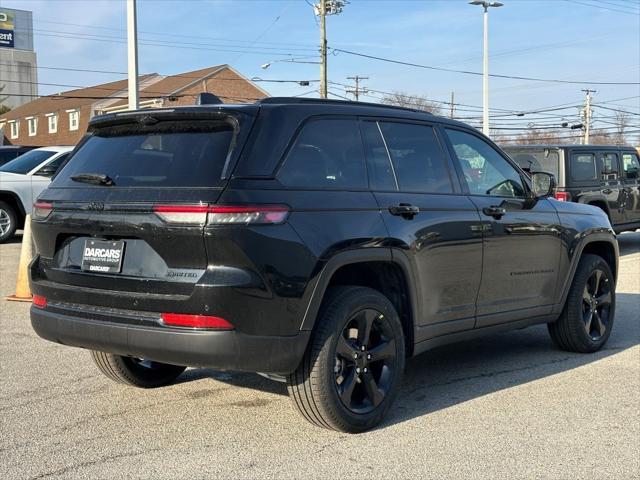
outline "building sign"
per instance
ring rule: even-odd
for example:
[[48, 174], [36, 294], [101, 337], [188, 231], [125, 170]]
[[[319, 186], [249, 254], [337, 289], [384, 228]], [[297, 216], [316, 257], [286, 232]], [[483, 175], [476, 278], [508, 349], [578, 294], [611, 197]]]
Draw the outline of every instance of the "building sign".
[[14, 48], [14, 13], [9, 11], [4, 10], [0, 10], [0, 47], [5, 47]]

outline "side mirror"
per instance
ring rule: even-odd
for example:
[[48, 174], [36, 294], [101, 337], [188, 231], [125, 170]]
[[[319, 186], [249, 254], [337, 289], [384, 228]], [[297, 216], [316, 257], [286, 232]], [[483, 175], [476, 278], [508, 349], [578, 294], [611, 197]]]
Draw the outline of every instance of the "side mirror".
[[533, 172], [531, 176], [532, 191], [535, 198], [544, 198], [553, 195], [554, 191], [556, 187], [556, 181], [554, 175], [549, 173], [543, 172]]
[[40, 176], [47, 177], [51, 177], [56, 173], [57, 169], [57, 167], [53, 165], [47, 165], [39, 169], [36, 173], [35, 171], [35, 175]]

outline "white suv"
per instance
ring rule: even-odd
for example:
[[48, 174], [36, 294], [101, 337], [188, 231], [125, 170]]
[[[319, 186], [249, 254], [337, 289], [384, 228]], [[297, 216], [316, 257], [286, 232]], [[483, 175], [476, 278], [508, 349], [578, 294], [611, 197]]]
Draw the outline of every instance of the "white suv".
[[74, 147], [62, 146], [35, 148], [0, 167], [0, 243], [4, 242], [13, 236], [17, 228], [22, 227], [26, 215], [31, 213], [32, 204], [38, 196], [48, 185], [52, 177]]

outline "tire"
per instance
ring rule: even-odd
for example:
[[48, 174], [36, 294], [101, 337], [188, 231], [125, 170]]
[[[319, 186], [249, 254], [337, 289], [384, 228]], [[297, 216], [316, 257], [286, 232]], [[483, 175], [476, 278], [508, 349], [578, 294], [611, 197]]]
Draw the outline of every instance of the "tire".
[[298, 368], [288, 376], [288, 392], [295, 406], [306, 420], [317, 426], [349, 433], [358, 433], [369, 429], [379, 424], [391, 406], [399, 390], [405, 363], [405, 346], [403, 330], [399, 317], [392, 303], [378, 291], [365, 287], [346, 286], [332, 288], [325, 297], [307, 350]]
[[15, 211], [13, 207], [3, 201], [0, 201], [0, 243], [3, 243], [9, 239], [13, 237], [17, 228], [17, 216]]
[[154, 388], [167, 385], [173, 382], [187, 367], [182, 366], [178, 366], [149, 361], [97, 351], [91, 351], [91, 355], [94, 362], [100, 371], [107, 377], [116, 382], [141, 388]]
[[600, 349], [607, 341], [611, 333], [614, 321], [615, 307], [615, 282], [610, 267], [604, 259], [596, 255], [586, 254], [581, 258], [568, 294], [567, 300], [562, 313], [556, 322], [548, 324], [548, 330], [555, 345], [561, 349], [568, 351], [582, 353], [591, 353]]

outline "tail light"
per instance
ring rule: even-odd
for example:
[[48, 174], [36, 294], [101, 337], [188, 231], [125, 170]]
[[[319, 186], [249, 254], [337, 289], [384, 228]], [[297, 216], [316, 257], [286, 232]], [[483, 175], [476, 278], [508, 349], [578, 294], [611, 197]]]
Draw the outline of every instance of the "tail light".
[[559, 201], [566, 201], [566, 202], [570, 201], [570, 196], [569, 192], [561, 191], [556, 191], [554, 195], [555, 199]]
[[279, 224], [285, 221], [289, 212], [289, 207], [281, 205], [257, 205], [253, 206], [247, 205], [238, 206], [222, 205], [156, 205], [153, 210], [164, 222], [179, 224], [211, 225], [248, 224]]
[[36, 220], [43, 220], [47, 218], [51, 213], [53, 209], [53, 204], [41, 201], [38, 201], [34, 203], [32, 210], [32, 218]]
[[161, 313], [161, 317], [165, 325], [176, 326], [222, 330], [232, 330], [234, 329], [233, 325], [226, 320], [220, 317], [201, 315], [166, 313]]
[[47, 305], [47, 301], [45, 297], [43, 296], [37, 295], [33, 295], [32, 301], [34, 306], [40, 308], [45, 308]]

